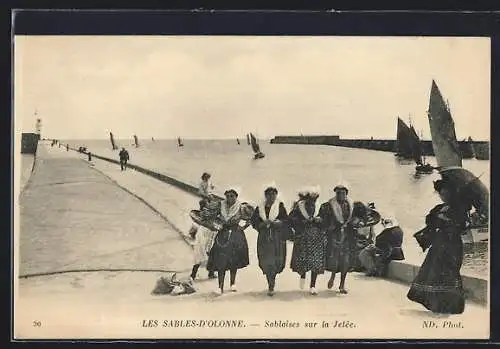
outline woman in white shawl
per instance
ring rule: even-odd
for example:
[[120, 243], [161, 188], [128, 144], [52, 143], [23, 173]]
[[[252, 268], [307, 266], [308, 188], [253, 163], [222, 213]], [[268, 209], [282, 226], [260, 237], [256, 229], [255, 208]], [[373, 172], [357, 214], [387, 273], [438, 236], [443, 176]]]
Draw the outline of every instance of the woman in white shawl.
[[294, 243], [292, 252], [291, 269], [300, 275], [300, 281], [299, 285], [302, 290], [305, 285], [306, 273], [311, 271], [310, 290], [311, 295], [317, 295], [316, 282], [317, 276], [324, 273], [326, 265], [326, 248], [327, 240], [325, 231], [320, 228], [320, 218], [316, 216], [317, 209], [316, 202], [319, 196], [319, 188], [310, 188], [299, 192], [299, 200], [294, 206], [289, 215], [290, 223], [294, 230]]
[[207, 267], [208, 271], [217, 271], [218, 275], [218, 288], [216, 292], [221, 295], [224, 291], [224, 282], [226, 271], [230, 270], [230, 290], [234, 292], [238, 290], [235, 286], [237, 270], [244, 268], [249, 265], [249, 257], [248, 244], [244, 232], [249, 223], [242, 227], [238, 224], [242, 218], [242, 204], [237, 200], [238, 196], [237, 190], [230, 189], [224, 192], [225, 199], [220, 202], [220, 217], [223, 222], [222, 228], [218, 231], [212, 248], [210, 251]]
[[273, 186], [269, 186], [264, 191], [265, 201], [255, 209], [251, 222], [254, 229], [258, 231], [257, 246], [257, 254], [260, 268], [267, 279], [268, 285], [268, 295], [273, 297], [275, 284], [276, 275], [281, 273], [284, 269], [286, 261], [286, 240], [290, 237], [289, 230], [287, 213], [283, 202], [277, 198], [278, 194], [278, 190]]

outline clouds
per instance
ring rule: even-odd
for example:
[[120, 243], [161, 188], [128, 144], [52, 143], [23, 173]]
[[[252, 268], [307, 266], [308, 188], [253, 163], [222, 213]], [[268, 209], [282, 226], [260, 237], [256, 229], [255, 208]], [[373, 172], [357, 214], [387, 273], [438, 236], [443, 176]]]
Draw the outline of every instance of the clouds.
[[206, 138], [235, 137], [256, 130], [265, 138], [279, 134], [339, 134], [343, 137], [395, 137], [395, 117], [411, 114], [416, 126], [429, 136], [426, 114], [431, 80], [436, 80], [444, 96], [449, 99], [459, 137], [487, 138], [489, 134], [490, 62], [489, 40], [466, 38], [379, 38], [323, 37], [16, 37], [16, 117], [22, 118], [25, 125], [34, 124], [32, 113], [36, 107], [44, 121], [46, 133], [59, 138], [106, 138], [110, 129], [120, 137], [128, 137], [135, 132], [143, 137], [168, 138], [177, 136]]

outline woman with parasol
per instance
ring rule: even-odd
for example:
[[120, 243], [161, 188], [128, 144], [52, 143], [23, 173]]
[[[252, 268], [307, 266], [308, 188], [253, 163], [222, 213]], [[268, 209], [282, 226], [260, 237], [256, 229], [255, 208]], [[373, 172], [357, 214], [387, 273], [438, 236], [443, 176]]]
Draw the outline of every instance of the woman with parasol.
[[410, 300], [421, 304], [434, 313], [457, 314], [463, 313], [465, 305], [465, 299], [460, 270], [463, 258], [463, 244], [461, 236], [466, 228], [467, 216], [470, 206], [459, 194], [457, 187], [448, 179], [444, 178], [434, 182], [434, 188], [443, 202], [434, 207], [426, 217], [426, 227], [414, 235], [423, 251], [429, 249], [417, 276], [412, 283], [407, 296]]

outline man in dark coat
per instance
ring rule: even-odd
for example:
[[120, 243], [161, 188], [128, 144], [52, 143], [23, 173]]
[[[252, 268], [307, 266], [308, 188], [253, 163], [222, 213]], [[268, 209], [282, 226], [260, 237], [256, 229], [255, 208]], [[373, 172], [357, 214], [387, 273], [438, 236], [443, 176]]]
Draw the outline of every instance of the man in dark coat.
[[128, 151], [124, 150], [126, 149], [124, 148], [123, 147], [119, 153], [120, 162], [121, 170], [126, 170], [127, 163], [129, 159], [129, 155]]

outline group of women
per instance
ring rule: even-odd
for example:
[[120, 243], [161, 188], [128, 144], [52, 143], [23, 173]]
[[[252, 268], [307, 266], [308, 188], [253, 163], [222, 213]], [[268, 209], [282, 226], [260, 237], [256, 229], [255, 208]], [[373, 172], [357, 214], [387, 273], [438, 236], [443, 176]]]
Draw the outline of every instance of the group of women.
[[[238, 193], [234, 188], [225, 191], [223, 200], [213, 200], [208, 191], [202, 192], [207, 188], [210, 175], [204, 174], [200, 191], [204, 197], [199, 208], [204, 209], [216, 202], [217, 217], [223, 222], [221, 229], [215, 233], [201, 226], [196, 235], [197, 256], [191, 277], [195, 279], [199, 266], [205, 262], [210, 277], [218, 279], [217, 294], [224, 294], [226, 271], [230, 273], [230, 291], [236, 291], [236, 281], [237, 271], [249, 265], [248, 245], [244, 231], [250, 225], [258, 232], [257, 253], [259, 266], [267, 280], [269, 297], [274, 295], [277, 275], [283, 272], [286, 266], [287, 240], [293, 241], [290, 269], [299, 275], [299, 288], [304, 289], [307, 275], [310, 271], [310, 294], [317, 295], [316, 280], [318, 275], [330, 272], [327, 289], [333, 288], [336, 274], [340, 273], [339, 293], [347, 294], [346, 277], [355, 263], [357, 232], [363, 230], [367, 209], [361, 202], [353, 202], [348, 196], [348, 187], [339, 184], [333, 189], [335, 196], [318, 206], [319, 191], [312, 189], [300, 191], [297, 200], [288, 213], [284, 204], [278, 197], [278, 190], [273, 185], [265, 189], [263, 202], [249, 212], [246, 205], [238, 200]], [[408, 294], [410, 300], [420, 303], [432, 311], [450, 313], [463, 313], [464, 299], [459, 271], [462, 259], [460, 231], [465, 215], [463, 207], [457, 204], [449, 185], [443, 181], [438, 181], [434, 188], [439, 192], [444, 203], [433, 209], [427, 218], [427, 230], [418, 236], [418, 242], [431, 249]]]

